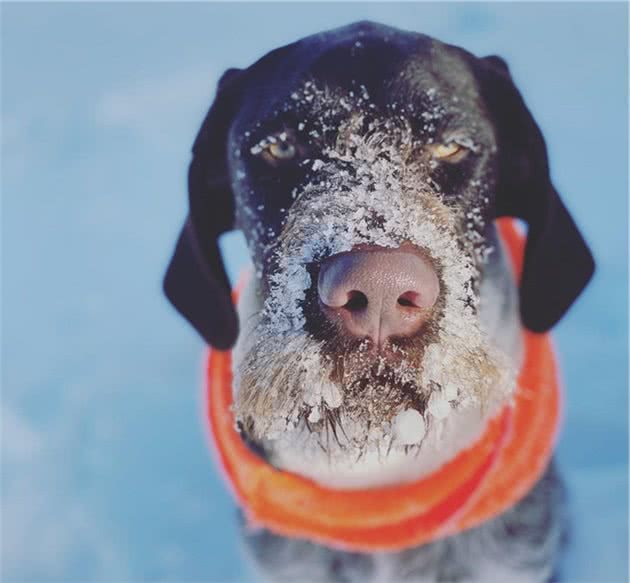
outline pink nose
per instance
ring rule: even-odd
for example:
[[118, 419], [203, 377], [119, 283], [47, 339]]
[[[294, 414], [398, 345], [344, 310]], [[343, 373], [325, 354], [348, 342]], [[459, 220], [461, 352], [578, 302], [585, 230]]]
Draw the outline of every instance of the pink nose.
[[413, 248], [390, 249], [379, 247], [371, 247], [332, 256], [323, 262], [318, 279], [318, 293], [324, 311], [329, 318], [340, 320], [348, 333], [358, 337], [369, 337], [379, 345], [383, 345], [387, 339], [393, 336], [409, 336], [418, 331], [426, 320], [439, 295], [440, 285], [436, 272], [428, 260]]

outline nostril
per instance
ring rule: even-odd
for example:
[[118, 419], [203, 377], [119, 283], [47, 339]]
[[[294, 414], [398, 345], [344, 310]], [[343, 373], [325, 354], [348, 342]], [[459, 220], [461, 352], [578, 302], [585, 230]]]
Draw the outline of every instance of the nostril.
[[399, 296], [397, 303], [403, 307], [420, 308], [420, 300], [418, 292], [408, 291]]
[[344, 304], [343, 308], [344, 308], [351, 312], [354, 312], [362, 310], [366, 308], [368, 304], [368, 300], [367, 296], [363, 293], [357, 290], [353, 290], [348, 293], [348, 301]]

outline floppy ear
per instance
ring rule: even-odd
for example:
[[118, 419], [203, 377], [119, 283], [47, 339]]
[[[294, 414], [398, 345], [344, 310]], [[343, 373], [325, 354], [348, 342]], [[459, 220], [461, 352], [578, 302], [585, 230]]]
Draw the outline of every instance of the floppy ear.
[[551, 182], [545, 143], [540, 131], [513, 82], [506, 63], [498, 57], [492, 56], [480, 60], [479, 76], [482, 94], [497, 132], [499, 162], [496, 207], [496, 217], [508, 216], [522, 218], [529, 224], [520, 286], [520, 306], [522, 321], [527, 328], [536, 332], [544, 332], [553, 326], [565, 313], [589, 281], [594, 271], [594, 260], [582, 236]]
[[227, 135], [237, 107], [239, 98], [241, 71], [236, 69], [228, 69], [219, 81], [215, 99], [204, 121], [193, 145], [193, 157], [188, 172], [189, 214], [182, 230], [165, 276], [163, 285], [166, 296], [180, 313], [186, 318], [209, 344], [218, 349], [228, 349], [235, 343], [238, 333], [238, 319], [231, 299], [229, 282], [223, 263], [218, 245], [218, 238], [220, 234], [233, 228], [234, 218], [234, 204], [227, 163]]

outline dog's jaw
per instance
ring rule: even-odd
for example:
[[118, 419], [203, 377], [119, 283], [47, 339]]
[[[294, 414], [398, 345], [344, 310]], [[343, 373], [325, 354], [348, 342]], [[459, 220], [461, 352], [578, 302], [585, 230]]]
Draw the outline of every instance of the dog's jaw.
[[[488, 421], [506, 400], [498, 397], [489, 403], [472, 403], [465, 407], [451, 411], [441, 422], [429, 425], [420, 447], [406, 448], [372, 448], [357, 456], [356, 452], [345, 451], [331, 441], [328, 452], [322, 450], [305, 424], [301, 423], [293, 430], [260, 443], [271, 463], [278, 468], [307, 477], [323, 485], [339, 489], [376, 487], [414, 481], [434, 471], [479, 437]], [[506, 354], [514, 368], [518, 369], [522, 361], [523, 351], [517, 292], [505, 250], [493, 231], [495, 250], [491, 255], [481, 287], [480, 318], [482, 326], [494, 344]], [[262, 296], [258, 289], [259, 279], [251, 276], [239, 297], [238, 308], [241, 333], [232, 354], [232, 364], [237, 380], [243, 359], [256, 339], [254, 334], [263, 306]], [[238, 381], [234, 386], [238, 390]]]
[[387, 453], [386, 447], [369, 449], [357, 459], [356, 454], [333, 450], [332, 454], [326, 453], [312, 443], [310, 433], [302, 428], [294, 431], [282, 438], [264, 443], [265, 448], [271, 452], [269, 459], [274, 466], [305, 476], [325, 486], [337, 489], [367, 488], [407, 483], [421, 478], [437, 469], [480, 436], [487, 416], [478, 404], [453, 413], [440, 424], [429, 428], [423, 439], [421, 447], [410, 449], [393, 448]]

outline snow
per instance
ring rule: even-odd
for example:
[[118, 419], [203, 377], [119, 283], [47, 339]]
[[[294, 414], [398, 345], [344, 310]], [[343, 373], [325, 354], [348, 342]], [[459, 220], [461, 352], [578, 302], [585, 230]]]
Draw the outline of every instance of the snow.
[[[477, 275], [477, 263], [488, 256], [483, 245], [471, 235], [462, 240], [456, 226], [465, 219], [470, 227], [483, 223], [478, 206], [464, 214], [463, 208], [445, 205], [418, 157], [407, 154], [420, 146], [411, 130], [405, 108], [397, 106], [395, 118], [380, 118], [371, 112], [368, 92], [342, 94], [307, 82], [291, 96], [292, 107], [306, 107], [320, 128], [326, 128], [331, 117], [341, 115], [334, 127], [335, 140], [326, 142], [322, 157], [311, 162], [311, 181], [298, 190], [274, 252], [275, 272], [268, 274], [269, 292], [256, 327], [249, 332], [257, 339], [235, 366], [235, 411], [240, 421], [255, 420], [254, 434], [272, 449], [277, 459], [291, 459], [289, 470], [313, 473], [324, 448], [326, 464], [342, 463], [370, 452], [381, 462], [389, 456], [381, 452], [404, 448], [428, 426], [437, 442], [443, 435], [459, 446], [459, 430], [444, 433], [444, 421], [470, 407], [477, 412], [476, 432], [509, 396], [514, 386], [514, 368], [507, 357], [492, 345], [480, 325], [476, 310], [479, 301], [470, 283]], [[395, 374], [431, 396], [426, 411], [416, 412], [415, 434], [409, 423], [411, 411], [398, 420], [399, 441], [386, 418], [370, 424], [375, 407], [382, 407], [386, 386], [367, 386], [359, 418], [353, 412], [353, 401], [343, 396], [349, 389], [327, 381], [333, 374], [332, 362], [321, 352], [321, 346], [304, 332], [303, 304], [312, 282], [307, 265], [364, 244], [396, 249], [404, 242], [412, 243], [424, 252], [428, 260], [439, 267], [442, 303], [436, 339], [427, 346], [421, 362], [408, 361], [404, 353]], [[311, 428], [325, 443], [308, 436], [300, 446], [294, 436], [304, 432], [303, 420], [320, 425]], [[344, 435], [329, 438], [329, 414], [336, 414]], [[436, 464], [434, 457], [415, 464], [414, 478]], [[382, 470], [379, 480], [400, 480], [399, 470]], [[477, 198], [485, 196], [485, 185], [477, 179], [470, 189]], [[444, 108], [437, 104], [429, 111], [432, 123], [446, 114]], [[313, 449], [296, 459], [280, 449]], [[273, 134], [259, 140], [255, 147], [272, 142], [277, 138]], [[363, 370], [370, 367], [367, 352], [363, 357]], [[344, 484], [337, 475], [334, 484]], [[391, 418], [403, 411], [392, 410]]]
[[393, 421], [392, 428], [392, 432], [394, 437], [399, 444], [406, 445], [416, 445], [420, 443], [426, 432], [426, 425], [423, 417], [416, 409], [408, 409], [397, 414]]
[[429, 413], [437, 420], [443, 420], [449, 415], [451, 408], [449, 402], [442, 393], [441, 391], [434, 391], [429, 398], [428, 409]]

